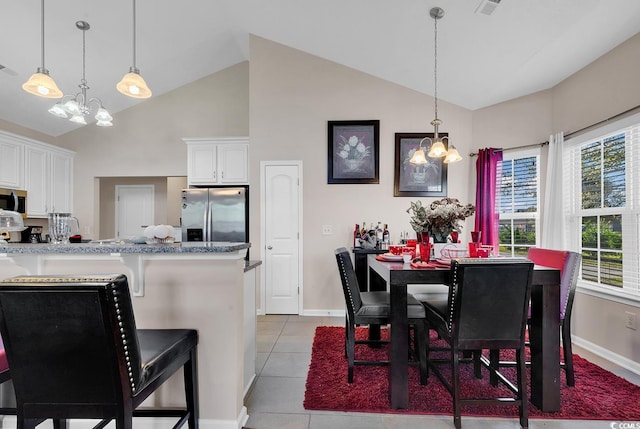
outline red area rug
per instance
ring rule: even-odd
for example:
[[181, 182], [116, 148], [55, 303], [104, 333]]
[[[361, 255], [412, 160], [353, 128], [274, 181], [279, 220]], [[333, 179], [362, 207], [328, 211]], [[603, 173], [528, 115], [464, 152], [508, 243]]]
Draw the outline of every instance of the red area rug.
[[[347, 384], [347, 364], [344, 352], [344, 327], [318, 327], [314, 339], [310, 368], [308, 373], [304, 403], [306, 409], [317, 410], [452, 415], [452, 397], [433, 373], [429, 375], [429, 384], [420, 386], [417, 367], [411, 366], [409, 370], [409, 408], [405, 410], [393, 410], [389, 409], [388, 367], [374, 366], [354, 366], [354, 384]], [[554, 413], [544, 413], [529, 403], [530, 418], [602, 420], [640, 420], [640, 387], [629, 382], [574, 354], [575, 387], [567, 387], [563, 371], [561, 371], [561, 411]], [[464, 369], [461, 378], [462, 396], [479, 396], [486, 392], [488, 396], [510, 396], [510, 392], [503, 387], [494, 388], [489, 385], [487, 372], [480, 381], [473, 376], [472, 365], [462, 365]], [[465, 406], [462, 415], [517, 417], [517, 406], [479, 407]], [[371, 349], [365, 345], [356, 345], [356, 357], [360, 359], [385, 359], [388, 350], [384, 347], [380, 349]], [[515, 380], [515, 369], [505, 367], [503, 371], [510, 379]], [[357, 337], [364, 339], [367, 333], [366, 328], [357, 328]], [[432, 338], [432, 346], [445, 345]], [[450, 370], [445, 367], [443, 374], [450, 374]], [[388, 335], [383, 329], [383, 337]], [[509, 355], [503, 359], [512, 359]]]

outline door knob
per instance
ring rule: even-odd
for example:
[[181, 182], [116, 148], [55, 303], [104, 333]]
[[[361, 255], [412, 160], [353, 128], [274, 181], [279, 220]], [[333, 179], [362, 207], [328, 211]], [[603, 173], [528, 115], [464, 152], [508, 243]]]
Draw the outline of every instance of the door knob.
[[267, 246], [268, 251], [269, 250], [272, 250], [272, 246]]

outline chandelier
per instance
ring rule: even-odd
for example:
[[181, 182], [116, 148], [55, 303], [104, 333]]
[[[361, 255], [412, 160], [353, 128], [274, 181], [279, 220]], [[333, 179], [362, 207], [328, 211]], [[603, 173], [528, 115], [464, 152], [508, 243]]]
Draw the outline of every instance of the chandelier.
[[85, 21], [77, 21], [75, 24], [77, 28], [81, 30], [83, 35], [82, 68], [82, 77], [81, 82], [78, 86], [81, 91], [73, 96], [66, 95], [57, 103], [48, 110], [52, 115], [63, 118], [68, 118], [72, 122], [84, 125], [87, 124], [85, 116], [91, 113], [93, 105], [97, 108], [95, 116], [96, 121], [96, 125], [105, 127], [112, 126], [112, 117], [106, 109], [104, 108], [100, 99], [96, 97], [87, 98], [87, 90], [91, 88], [87, 84], [85, 73], [85, 68], [86, 60], [85, 49], [86, 45], [85, 40], [86, 31], [90, 29], [90, 25]]
[[446, 147], [444, 143], [445, 138], [449, 144], [449, 139], [447, 136], [439, 137], [439, 126], [443, 123], [438, 117], [437, 69], [437, 23], [444, 15], [444, 10], [439, 7], [435, 7], [430, 10], [430, 15], [434, 20], [434, 92], [435, 118], [430, 122], [434, 129], [433, 139], [426, 137], [419, 142], [419, 147], [414, 153], [409, 162], [416, 165], [426, 164], [428, 161], [425, 155], [424, 149], [422, 145], [425, 141], [429, 140], [430, 144], [429, 157], [438, 158], [444, 157], [443, 162], [448, 163], [460, 161], [462, 158], [455, 147], [451, 143]]

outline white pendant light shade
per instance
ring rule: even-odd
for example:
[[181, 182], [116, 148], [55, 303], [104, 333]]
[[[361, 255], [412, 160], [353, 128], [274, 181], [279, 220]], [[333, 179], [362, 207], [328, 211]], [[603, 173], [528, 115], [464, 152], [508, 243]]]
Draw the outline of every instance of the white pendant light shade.
[[443, 162], [446, 163], [450, 163], [457, 162], [462, 160], [461, 156], [455, 147], [456, 146], [450, 145], [445, 158]]
[[132, 67], [129, 72], [125, 74], [121, 81], [116, 86], [117, 90], [123, 94], [130, 97], [143, 99], [151, 97], [152, 93], [151, 91], [137, 69]]
[[70, 121], [76, 123], [80, 124], [85, 125], [87, 124], [85, 119], [83, 115], [81, 114], [74, 114], [70, 119]]
[[62, 103], [58, 102], [47, 111], [57, 117], [63, 118], [67, 118], [68, 116], [64, 107]]
[[96, 125], [99, 126], [104, 127], [108, 127], [113, 125], [114, 124], [110, 121], [114, 120], [107, 110], [101, 107], [102, 108], [99, 108], [95, 116], [96, 121], [97, 119]]
[[66, 111], [73, 115], [81, 115], [82, 113], [78, 102], [74, 99], [68, 101], [63, 105]]
[[422, 165], [427, 163], [428, 162], [425, 155], [424, 150], [421, 146], [414, 152], [414, 153], [409, 161], [411, 164], [418, 165]]
[[62, 91], [58, 88], [54, 80], [49, 75], [48, 71], [42, 68], [38, 68], [38, 71], [31, 76], [28, 81], [23, 84], [22, 87], [25, 91], [31, 94], [46, 98], [50, 98], [54, 99], [61, 98], [63, 95]]
[[31, 94], [42, 97], [55, 99], [63, 97], [63, 94], [49, 74], [49, 72], [45, 67], [45, 41], [44, 37], [45, 21], [44, 0], [41, 0], [41, 66], [37, 68], [37, 72], [30, 77], [28, 81], [23, 84], [22, 87], [25, 91]]
[[443, 141], [437, 140], [432, 145], [428, 154], [429, 157], [442, 157], [446, 155], [447, 154], [447, 150], [442, 142]]

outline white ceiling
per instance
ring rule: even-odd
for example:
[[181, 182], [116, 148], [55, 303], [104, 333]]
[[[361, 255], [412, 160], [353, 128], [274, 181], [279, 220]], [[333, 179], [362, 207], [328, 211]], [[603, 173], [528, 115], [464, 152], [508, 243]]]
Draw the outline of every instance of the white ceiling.
[[[249, 34], [253, 34], [345, 65], [430, 95], [434, 93], [434, 21], [428, 15], [432, 7], [441, 6], [446, 14], [438, 23], [438, 98], [471, 109], [476, 109], [552, 87], [640, 31], [640, 0], [502, 0], [491, 16], [475, 13], [482, 0], [137, 0], [137, 66], [156, 96], [230, 66], [249, 59]], [[63, 93], [77, 93], [82, 73], [82, 32], [75, 27], [75, 21], [85, 20], [92, 26], [86, 35], [86, 77], [90, 88], [88, 97], [99, 97], [112, 114], [142, 101], [131, 99], [117, 92], [115, 86], [132, 64], [132, 0], [46, 0], [45, 5], [45, 65]], [[45, 111], [55, 102], [25, 93], [20, 87], [41, 64], [40, 0], [3, 0], [0, 4], [0, 65], [7, 67], [0, 71], [0, 118], [54, 136], [62, 135], [80, 126], [54, 116]]]

